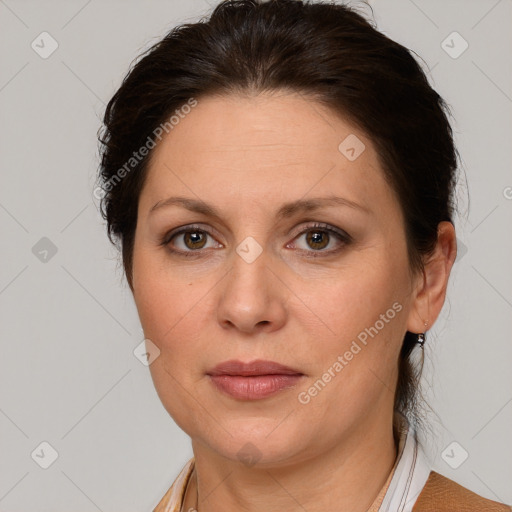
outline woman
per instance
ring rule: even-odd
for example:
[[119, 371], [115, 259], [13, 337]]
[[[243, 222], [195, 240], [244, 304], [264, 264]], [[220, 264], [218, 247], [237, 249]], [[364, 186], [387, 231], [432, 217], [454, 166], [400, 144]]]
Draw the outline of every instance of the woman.
[[154, 511], [308, 510], [393, 511], [510, 511], [510, 507], [484, 499], [431, 470], [416, 437], [415, 403], [419, 371], [413, 360], [421, 355], [426, 333], [440, 313], [456, 251], [452, 201], [458, 160], [445, 105], [407, 49], [375, 30], [364, 18], [346, 6], [321, 3], [309, 5], [293, 0], [244, 0], [221, 3], [208, 20], [176, 28], [149, 51], [132, 69], [106, 108], [102, 137], [101, 194], [110, 237], [121, 241], [124, 267], [145, 334], [148, 363], [157, 392], [168, 413], [191, 438], [194, 455]]

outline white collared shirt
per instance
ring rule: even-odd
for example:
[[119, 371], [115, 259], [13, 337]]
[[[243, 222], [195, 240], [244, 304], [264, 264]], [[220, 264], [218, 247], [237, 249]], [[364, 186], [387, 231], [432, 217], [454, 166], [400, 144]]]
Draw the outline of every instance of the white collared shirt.
[[412, 512], [415, 503], [426, 483], [431, 471], [431, 465], [418, 442], [415, 431], [405, 418], [396, 416], [395, 418], [399, 421], [401, 426], [400, 431], [401, 434], [399, 444], [397, 460], [392, 478], [386, 493], [378, 511], [380, 512]]

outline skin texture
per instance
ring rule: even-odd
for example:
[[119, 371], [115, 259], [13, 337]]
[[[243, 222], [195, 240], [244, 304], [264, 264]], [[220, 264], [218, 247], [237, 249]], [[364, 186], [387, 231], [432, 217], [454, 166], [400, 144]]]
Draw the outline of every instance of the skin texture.
[[[274, 92], [251, 97], [234, 96], [206, 97], [156, 146], [140, 198], [133, 259], [133, 293], [145, 336], [160, 348], [160, 354], [149, 367], [160, 400], [176, 422], [191, 438], [196, 464], [185, 509], [194, 505], [197, 491], [200, 511], [341, 510], [366, 511], [386, 480], [396, 458], [392, 421], [398, 356], [405, 331], [423, 332], [434, 323], [443, 305], [449, 275], [456, 253], [454, 228], [449, 222], [440, 223], [438, 247], [422, 273], [412, 274], [408, 263], [403, 217], [398, 199], [386, 181], [372, 142], [360, 130], [325, 107], [296, 93]], [[217, 391], [205, 372], [227, 359], [277, 361], [305, 374], [296, 386], [261, 400], [241, 401]], [[308, 390], [350, 347], [353, 341], [398, 302], [401, 308], [333, 378], [307, 404], [299, 403], [298, 394]], [[338, 204], [281, 218], [275, 214], [285, 203], [334, 195], [353, 201], [363, 209]], [[190, 211], [178, 205], [163, 206], [150, 213], [151, 207], [173, 195], [203, 201], [218, 209], [219, 217]], [[338, 150], [339, 143], [353, 133], [366, 145], [364, 151], [352, 162]], [[264, 251], [250, 264], [235, 250], [247, 237], [253, 237]], [[166, 236], [191, 223], [210, 233], [190, 239], [181, 234], [161, 245]], [[317, 221], [347, 232], [353, 239], [347, 243], [313, 225]], [[259, 458], [255, 465], [243, 464], [237, 453], [248, 442]], [[189, 258], [170, 252], [169, 248], [195, 253]]]

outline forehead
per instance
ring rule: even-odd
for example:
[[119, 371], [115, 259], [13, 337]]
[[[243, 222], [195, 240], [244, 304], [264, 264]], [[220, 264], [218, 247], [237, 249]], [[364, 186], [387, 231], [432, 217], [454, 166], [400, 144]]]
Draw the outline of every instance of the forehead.
[[338, 191], [350, 199], [364, 203], [374, 203], [378, 198], [391, 199], [374, 147], [368, 137], [354, 125], [333, 111], [313, 100], [296, 93], [274, 93], [252, 97], [238, 96], [216, 96], [200, 98], [196, 106], [178, 122], [154, 149], [141, 201], [147, 207], [169, 195], [183, 194], [194, 195], [202, 199], [216, 197], [231, 200], [236, 196], [248, 201], [292, 200], [310, 194]]
[[350, 134], [364, 135], [347, 121], [324, 106], [298, 93], [273, 92], [251, 97], [234, 95], [201, 98], [189, 114], [185, 115], [164, 139], [157, 152], [168, 151], [174, 148], [193, 145], [201, 153], [230, 153], [230, 157], [236, 156], [244, 151], [256, 151], [264, 158], [269, 154], [273, 159], [279, 154], [290, 156], [294, 154], [305, 156], [312, 153], [318, 158], [318, 151], [327, 152], [327, 156], [333, 156], [333, 150], [337, 151], [340, 142]]

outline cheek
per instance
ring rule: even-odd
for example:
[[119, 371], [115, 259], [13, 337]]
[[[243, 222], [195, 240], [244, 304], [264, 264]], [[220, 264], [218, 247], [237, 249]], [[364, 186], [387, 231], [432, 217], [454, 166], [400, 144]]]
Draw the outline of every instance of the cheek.
[[[366, 329], [372, 326], [384, 315], [385, 329], [380, 329], [391, 335], [405, 320], [398, 310], [404, 311], [407, 285], [400, 263], [396, 264], [391, 261], [379, 262], [374, 261], [348, 268], [332, 279], [323, 281], [321, 289], [311, 289], [306, 293], [319, 316], [330, 329], [331, 333], [338, 335], [344, 340], [353, 339]], [[400, 306], [392, 306], [397, 302]]]
[[205, 291], [199, 281], [184, 278], [180, 272], [175, 272], [170, 276], [169, 271], [158, 257], [148, 251], [141, 250], [134, 253], [134, 298], [140, 319], [145, 335], [164, 352], [171, 349], [175, 354], [190, 347], [191, 343], [183, 343], [184, 339], [189, 340], [194, 339], [201, 328], [200, 321], [204, 316], [204, 301], [202, 301]]
[[[329, 375], [325, 375], [329, 370], [336, 375], [329, 387], [336, 397], [335, 403], [353, 403], [355, 407], [362, 406], [363, 402], [374, 400], [377, 394], [393, 388], [397, 370], [397, 361], [407, 319], [407, 274], [403, 272], [403, 261], [398, 256], [367, 262], [361, 262], [361, 266], [348, 268], [334, 279], [323, 281], [321, 289], [309, 287], [309, 291], [303, 290], [309, 299], [307, 303], [317, 314], [321, 321], [318, 326], [324, 334], [315, 349], [316, 354], [315, 375], [329, 381]], [[310, 335], [313, 340], [313, 326], [309, 326]], [[343, 367], [337, 366], [338, 372], [333, 366], [338, 361]], [[324, 393], [326, 399], [330, 393]], [[342, 358], [341, 364], [337, 356]]]
[[189, 397], [200, 395], [200, 387], [195, 387], [202, 376], [200, 362], [202, 350], [200, 343], [201, 338], [207, 330], [204, 322], [206, 318], [211, 318], [211, 311], [206, 311], [207, 305], [205, 294], [209, 288], [207, 285], [195, 282], [191, 286], [190, 281], [173, 274], [172, 279], [160, 264], [148, 257], [139, 256], [138, 261], [134, 266], [134, 298], [140, 319], [146, 338], [150, 339], [160, 350], [160, 354], [149, 367], [155, 389], [162, 403], [175, 422], [184, 430], [190, 433], [197, 422], [195, 405]]

